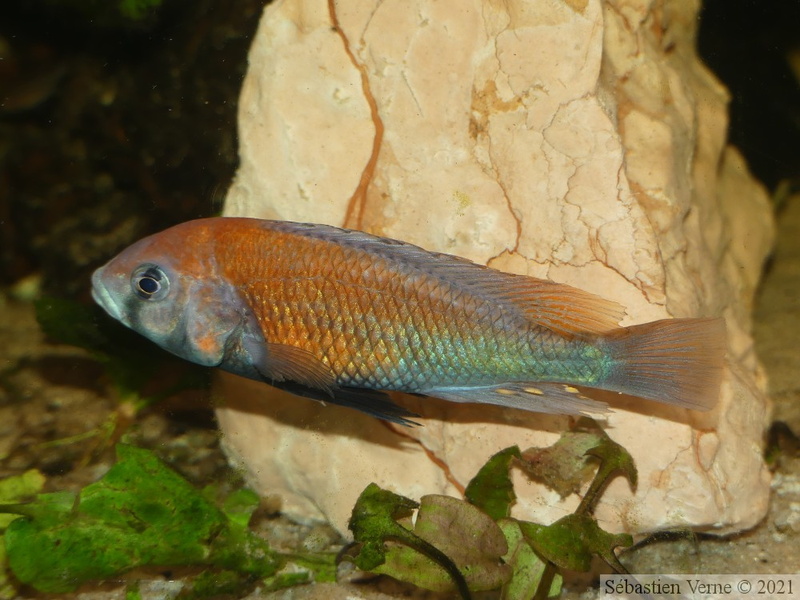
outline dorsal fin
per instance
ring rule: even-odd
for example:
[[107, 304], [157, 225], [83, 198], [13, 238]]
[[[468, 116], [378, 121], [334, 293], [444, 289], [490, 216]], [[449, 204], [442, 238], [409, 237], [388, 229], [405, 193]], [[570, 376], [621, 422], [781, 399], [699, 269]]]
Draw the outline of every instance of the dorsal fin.
[[[568, 285], [528, 276], [507, 273], [448, 255], [430, 253], [437, 260], [432, 262], [428, 274], [446, 281], [462, 290], [481, 297], [491, 303], [516, 312], [527, 320], [562, 335], [601, 334], [619, 328], [619, 323], [625, 315], [625, 308], [618, 303]], [[446, 257], [450, 263], [438, 263], [438, 257]], [[424, 270], [426, 263], [416, 262], [415, 266]]]
[[410, 275], [423, 273], [468, 293], [482, 297], [488, 302], [502, 306], [541, 326], [563, 335], [598, 334], [618, 328], [626, 310], [617, 303], [567, 285], [527, 276], [510, 274], [487, 267], [456, 256], [428, 251], [409, 243], [371, 235], [360, 231], [342, 229], [326, 225], [273, 221], [264, 221], [267, 228], [334, 243], [380, 257], [395, 264], [400, 272], [403, 268]]
[[585, 333], [596, 334], [604, 333], [619, 327], [619, 323], [625, 314], [625, 309], [620, 304], [570, 286], [536, 278], [520, 276], [511, 276], [506, 274], [506, 280], [495, 287], [494, 293], [514, 306], [537, 324], [558, 333], [572, 335]]

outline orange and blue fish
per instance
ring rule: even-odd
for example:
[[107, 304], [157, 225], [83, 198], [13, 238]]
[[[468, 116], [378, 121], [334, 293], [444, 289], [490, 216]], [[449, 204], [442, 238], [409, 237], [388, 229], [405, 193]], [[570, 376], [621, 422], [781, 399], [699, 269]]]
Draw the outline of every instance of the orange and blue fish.
[[725, 333], [721, 318], [668, 319], [622, 328], [618, 324], [625, 311], [619, 304], [563, 284], [499, 271], [454, 256], [430, 252], [409, 243], [325, 225], [241, 218], [207, 218], [183, 223], [135, 243], [92, 275], [93, 298], [113, 317], [181, 358], [264, 382], [313, 399], [350, 406], [380, 418], [408, 425], [414, 415], [391, 401], [386, 391], [399, 391], [457, 402], [482, 403], [540, 412], [570, 414], [601, 411], [605, 405], [589, 399], [576, 388], [607, 390], [697, 410], [711, 409], [718, 398], [725, 348]]

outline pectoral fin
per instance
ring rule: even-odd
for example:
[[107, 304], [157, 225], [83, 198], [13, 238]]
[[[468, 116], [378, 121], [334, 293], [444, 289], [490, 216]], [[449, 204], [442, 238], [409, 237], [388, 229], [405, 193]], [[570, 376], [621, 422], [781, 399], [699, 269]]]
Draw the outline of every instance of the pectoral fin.
[[410, 419], [418, 415], [392, 402], [388, 395], [382, 392], [371, 390], [342, 387], [334, 387], [329, 392], [301, 385], [291, 381], [273, 382], [274, 386], [296, 395], [320, 401], [324, 404], [329, 403], [355, 409], [374, 417], [405, 426], [420, 425], [414, 421]]
[[267, 342], [266, 347], [266, 352], [259, 370], [266, 376], [277, 382], [290, 380], [311, 388], [317, 388], [329, 393], [336, 385], [335, 375], [328, 365], [323, 362], [310, 352], [301, 348], [289, 345]]
[[266, 343], [258, 369], [265, 381], [279, 388], [294, 394], [326, 403], [330, 403], [352, 408], [378, 418], [406, 426], [418, 424], [406, 418], [418, 416], [391, 401], [387, 394], [375, 390], [341, 387], [337, 385], [335, 375], [329, 367], [310, 352], [298, 347], [282, 344]]

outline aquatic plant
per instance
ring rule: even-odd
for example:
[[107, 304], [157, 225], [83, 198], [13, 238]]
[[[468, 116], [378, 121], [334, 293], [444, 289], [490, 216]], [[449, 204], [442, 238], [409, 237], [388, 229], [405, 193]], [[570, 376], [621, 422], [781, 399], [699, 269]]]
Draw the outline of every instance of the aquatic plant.
[[[350, 524], [355, 541], [341, 553], [341, 560], [353, 562], [360, 570], [385, 575], [434, 591], [455, 591], [464, 599], [476, 591], [500, 589], [503, 600], [557, 597], [562, 586], [561, 570], [588, 571], [592, 557], [597, 555], [619, 572], [625, 572], [613, 550], [633, 544], [630, 535], [606, 533], [591, 515], [604, 485], [618, 472], [635, 485], [637, 473], [630, 455], [590, 420], [583, 419], [550, 448], [508, 448], [491, 457], [467, 486], [464, 500], [440, 495], [426, 495], [417, 502], [371, 484], [362, 493], [354, 507]], [[0, 483], [0, 512], [15, 516], [2, 523], [8, 564], [16, 580], [47, 593], [69, 592], [88, 581], [107, 579], [136, 568], [150, 566], [172, 567], [190, 565], [203, 568], [199, 576], [189, 579], [183, 595], [206, 593], [243, 593], [252, 588], [274, 589], [317, 581], [335, 581], [336, 567], [333, 553], [279, 553], [249, 529], [249, 521], [258, 503], [257, 495], [243, 488], [215, 501], [219, 491], [209, 487], [200, 492], [147, 450], [122, 444], [117, 446], [118, 461], [102, 478], [79, 492], [41, 493], [42, 475], [28, 473], [26, 486], [14, 479]], [[513, 518], [509, 514], [516, 498], [510, 476], [511, 468], [518, 468], [566, 496], [584, 486], [593, 461], [599, 465], [576, 512], [546, 526]], [[0, 585], [11, 586], [14, 580], [5, 575]]]
[[[549, 448], [532, 448], [522, 452], [516, 446], [500, 451], [489, 460], [467, 486], [464, 500], [438, 495], [423, 496], [418, 503], [372, 484], [361, 493], [349, 522], [356, 541], [345, 556], [363, 570], [387, 575], [430, 590], [456, 592], [464, 599], [470, 598], [471, 592], [500, 589], [503, 600], [558, 597], [562, 583], [561, 570], [589, 571], [592, 556], [598, 556], [618, 572], [625, 572], [615, 553], [615, 548], [631, 546], [633, 540], [628, 534], [611, 534], [601, 528], [591, 514], [604, 487], [615, 474], [623, 474], [635, 488], [637, 473], [630, 453], [611, 440], [591, 419], [581, 418], [573, 430], [563, 434], [559, 441]], [[510, 473], [515, 466], [565, 496], [578, 490], [585, 482], [593, 461], [598, 463], [597, 470], [576, 511], [549, 525], [543, 525], [512, 518], [509, 513], [516, 499]], [[417, 513], [413, 526], [410, 519], [415, 509]]]
[[[9, 503], [3, 495], [0, 481], [0, 500], [6, 500], [0, 511], [17, 517], [6, 524], [3, 538], [9, 567], [17, 581], [47, 593], [62, 593], [75, 590], [85, 582], [110, 578], [138, 567], [155, 566], [199, 566], [204, 570], [190, 580], [181, 597], [202, 597], [232, 591], [240, 593], [258, 583], [262, 588], [275, 589], [312, 581], [332, 581], [335, 576], [335, 555], [331, 553], [283, 553], [272, 550], [267, 541], [249, 530], [249, 521], [259, 502], [257, 495], [248, 489], [239, 489], [217, 500], [218, 490], [212, 487], [199, 491], [147, 450], [120, 443], [117, 447], [117, 462], [100, 480], [83, 488], [80, 493], [64, 492], [36, 494], [31, 501]], [[5, 586], [13, 581], [6, 576]]]

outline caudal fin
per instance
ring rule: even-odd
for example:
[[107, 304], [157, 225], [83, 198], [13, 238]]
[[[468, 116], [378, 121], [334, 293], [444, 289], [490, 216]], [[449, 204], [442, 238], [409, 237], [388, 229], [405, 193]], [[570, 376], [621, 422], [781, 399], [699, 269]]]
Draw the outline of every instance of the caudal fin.
[[720, 389], [725, 351], [725, 327], [722, 319], [668, 319], [625, 328], [611, 333], [605, 338], [614, 361], [613, 372], [600, 388], [697, 410], [710, 410], [717, 402]]

